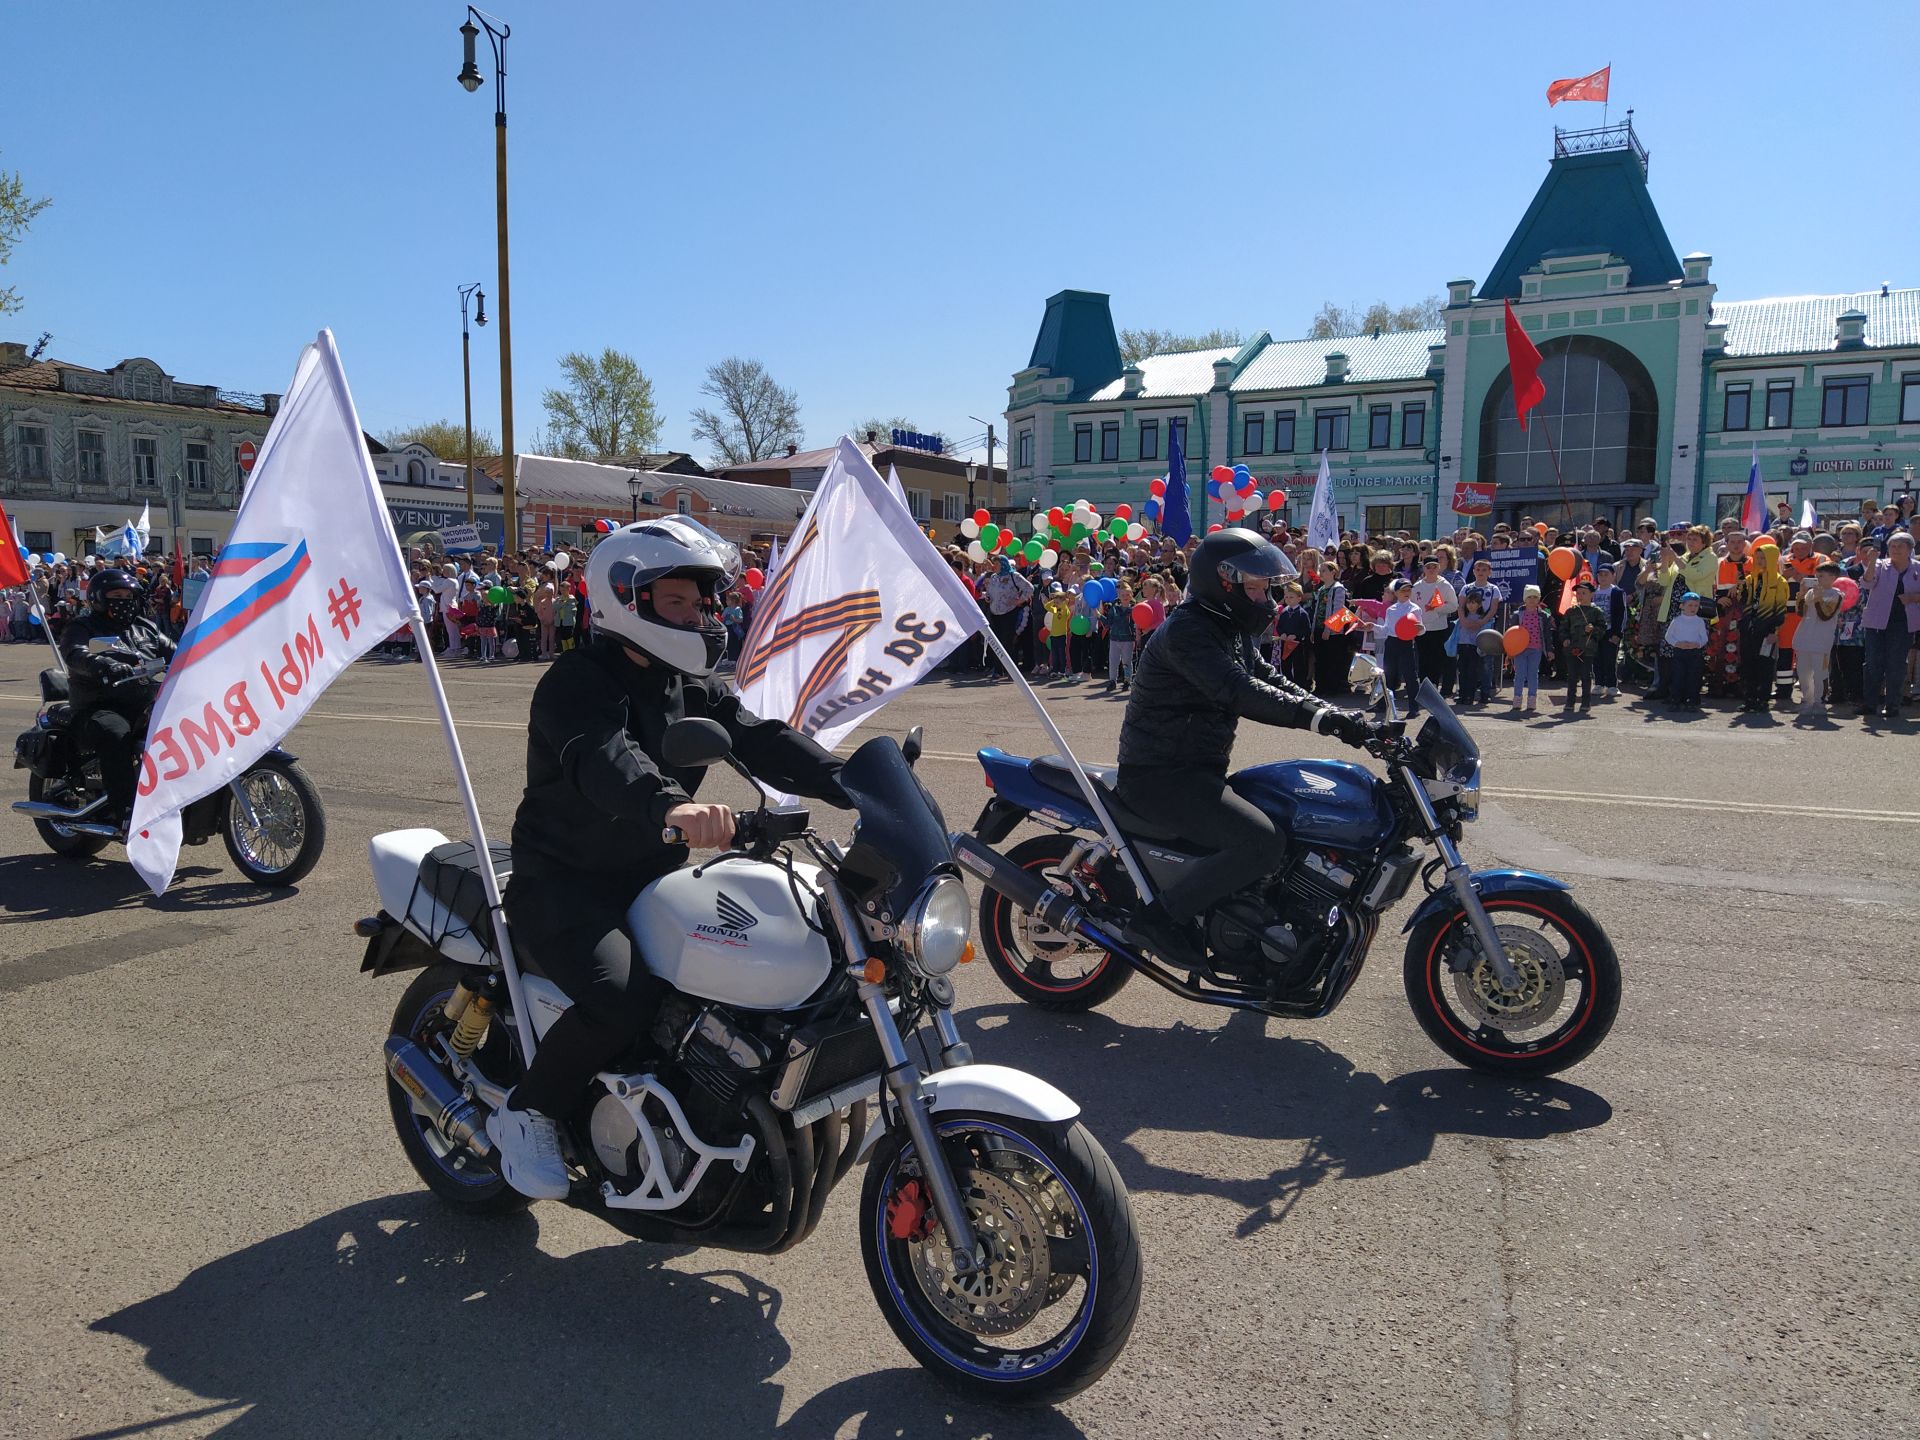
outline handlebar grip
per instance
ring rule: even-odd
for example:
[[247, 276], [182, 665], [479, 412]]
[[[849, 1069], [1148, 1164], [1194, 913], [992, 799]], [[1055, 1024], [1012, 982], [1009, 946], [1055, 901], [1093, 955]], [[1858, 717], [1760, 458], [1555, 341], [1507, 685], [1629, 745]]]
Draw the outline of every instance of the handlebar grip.
[[670, 845], [687, 843], [684, 834], [678, 826], [665, 826], [662, 832], [662, 842]]

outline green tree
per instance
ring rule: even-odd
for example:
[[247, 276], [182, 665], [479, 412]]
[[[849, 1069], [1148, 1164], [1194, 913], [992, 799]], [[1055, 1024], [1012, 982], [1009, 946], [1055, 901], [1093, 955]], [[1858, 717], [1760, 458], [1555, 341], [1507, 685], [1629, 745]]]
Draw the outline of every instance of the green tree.
[[[418, 444], [428, 449], [438, 458], [464, 464], [466, 452], [465, 430], [462, 423], [443, 419], [390, 430], [378, 437], [390, 449], [398, 449], [409, 444]], [[498, 442], [492, 432], [476, 425], [473, 434], [473, 452], [476, 457], [498, 454]]]
[[771, 457], [790, 443], [798, 444], [801, 437], [799, 424], [800, 408], [796, 392], [780, 387], [758, 360], [730, 357], [709, 367], [701, 392], [715, 400], [718, 409], [696, 408], [692, 413], [694, 439], [707, 441], [713, 448], [713, 460], [718, 465], [740, 464]]
[[550, 429], [561, 453], [570, 458], [600, 459], [655, 449], [663, 424], [654, 403], [652, 382], [631, 357], [608, 346], [598, 357], [571, 351], [559, 360], [566, 387], [545, 390], [542, 399]]
[[[48, 197], [29, 198], [20, 174], [0, 171], [0, 265], [5, 265], [10, 258], [13, 245], [19, 240], [35, 217], [52, 202]], [[0, 287], [0, 316], [17, 311], [23, 306], [15, 287]]]
[[1121, 330], [1119, 337], [1123, 364], [1132, 365], [1150, 355], [1215, 348], [1236, 347], [1244, 344], [1245, 338], [1239, 330], [1217, 328], [1199, 335], [1189, 335], [1178, 332], [1148, 328]]
[[1328, 339], [1371, 334], [1375, 332], [1390, 333], [1439, 328], [1443, 303], [1438, 295], [1431, 295], [1420, 301], [1396, 307], [1380, 299], [1365, 307], [1324, 302], [1314, 317], [1306, 334], [1307, 339]]

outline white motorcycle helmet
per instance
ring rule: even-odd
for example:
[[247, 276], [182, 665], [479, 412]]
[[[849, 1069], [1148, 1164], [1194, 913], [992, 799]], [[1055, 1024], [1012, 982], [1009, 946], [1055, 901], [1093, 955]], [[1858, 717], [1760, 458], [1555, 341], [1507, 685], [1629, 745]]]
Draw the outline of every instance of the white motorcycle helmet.
[[[721, 597], [736, 584], [742, 569], [737, 548], [697, 522], [682, 516], [670, 516], [621, 526], [594, 546], [585, 573], [593, 631], [615, 638], [660, 664], [694, 678], [709, 676], [725, 652], [727, 633], [721, 619]], [[668, 578], [690, 579], [699, 583], [702, 599], [700, 623], [690, 629], [661, 620], [652, 607], [652, 585]]]

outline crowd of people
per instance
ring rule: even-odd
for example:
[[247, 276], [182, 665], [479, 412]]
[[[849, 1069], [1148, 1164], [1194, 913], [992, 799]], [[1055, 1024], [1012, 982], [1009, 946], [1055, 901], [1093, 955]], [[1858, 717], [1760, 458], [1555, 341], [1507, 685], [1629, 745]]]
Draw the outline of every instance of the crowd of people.
[[[1809, 721], [1847, 712], [1873, 723], [1897, 717], [1913, 700], [1920, 653], [1920, 563], [1915, 560], [1913, 496], [1891, 505], [1864, 504], [1860, 516], [1801, 527], [1785, 509], [1766, 531], [1640, 520], [1629, 535], [1601, 516], [1581, 528], [1557, 530], [1528, 518], [1437, 538], [1347, 533], [1324, 551], [1273, 515], [1257, 521], [1296, 566], [1262, 652], [1292, 680], [1322, 697], [1350, 701], [1349, 669], [1356, 653], [1374, 654], [1405, 709], [1427, 679], [1462, 709], [1499, 706], [1522, 718], [1554, 703], [1573, 715], [1622, 699], [1676, 713], [1699, 712], [1705, 699], [1735, 702], [1744, 714], [1792, 704]], [[1137, 540], [1095, 537], [1051, 554], [1052, 564], [1017, 565], [1007, 556], [972, 561], [957, 544], [944, 552], [999, 638], [1031, 680], [1066, 685], [1089, 681], [1114, 694], [1129, 688], [1136, 652], [1184, 595], [1192, 548], [1152, 533]], [[439, 658], [484, 665], [548, 660], [590, 637], [583, 549], [449, 556], [411, 546], [405, 556]], [[141, 565], [147, 616], [176, 637], [211, 575], [212, 556], [195, 556], [180, 579], [164, 561]], [[83, 610], [92, 557], [34, 570], [40, 607], [55, 632]], [[0, 592], [7, 639], [44, 644], [29, 596], [21, 588]], [[757, 590], [746, 582], [724, 598], [731, 660], [750, 625]], [[956, 652], [951, 670], [999, 672], [978, 639]], [[405, 628], [380, 648], [394, 659], [417, 659]], [[754, 574], [764, 557], [748, 549], [742, 558]]]

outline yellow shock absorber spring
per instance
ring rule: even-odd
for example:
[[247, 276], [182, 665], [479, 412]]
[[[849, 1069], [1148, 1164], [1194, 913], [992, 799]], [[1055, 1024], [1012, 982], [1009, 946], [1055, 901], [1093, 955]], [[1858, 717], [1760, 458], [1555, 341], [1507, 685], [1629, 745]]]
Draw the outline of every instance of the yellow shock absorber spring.
[[475, 995], [462, 1010], [448, 1042], [452, 1052], [463, 1058], [469, 1057], [485, 1038], [494, 1006], [492, 1001], [484, 996]]

